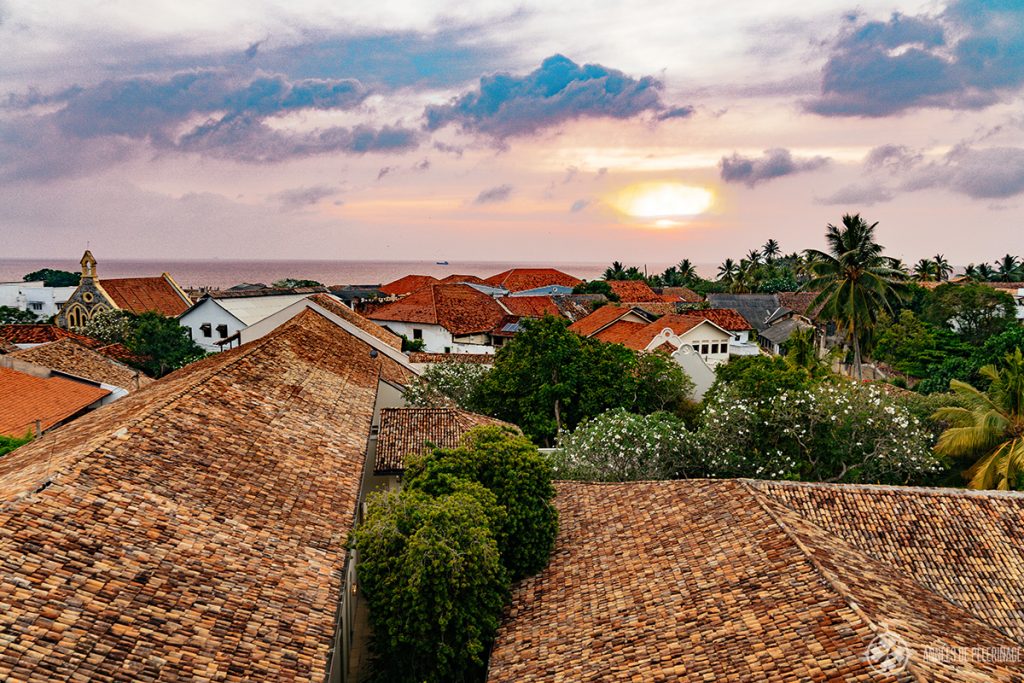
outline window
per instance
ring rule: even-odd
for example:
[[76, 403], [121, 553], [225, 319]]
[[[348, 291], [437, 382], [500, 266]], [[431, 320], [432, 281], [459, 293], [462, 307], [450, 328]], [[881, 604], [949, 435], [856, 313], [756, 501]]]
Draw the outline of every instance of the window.
[[447, 354], [451, 353], [451, 348], [450, 346], [446, 346], [445, 348], [444, 346], [444, 353]]
[[204, 323], [199, 327], [204, 337], [208, 338], [212, 336], [212, 325], [209, 323]]
[[700, 349], [700, 353], [703, 355], [707, 355], [709, 351], [709, 346], [706, 342], [701, 344]]
[[414, 340], [422, 340], [423, 336], [423, 329], [414, 328], [412, 331]]
[[228, 328], [226, 324], [221, 324], [217, 326], [217, 331], [221, 339], [227, 338], [228, 334]]
[[33, 311], [42, 311], [43, 307], [43, 302], [29, 302], [29, 308]]
[[718, 354], [719, 352], [719, 344], [715, 343], [711, 343], [711, 354]]

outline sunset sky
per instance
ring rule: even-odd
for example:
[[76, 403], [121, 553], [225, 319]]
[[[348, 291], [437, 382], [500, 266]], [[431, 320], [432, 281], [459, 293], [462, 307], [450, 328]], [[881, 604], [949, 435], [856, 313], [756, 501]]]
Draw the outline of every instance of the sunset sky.
[[704, 0], [505, 2], [171, 1], [0, 0], [0, 257], [77, 257], [86, 244], [106, 258], [294, 258], [673, 262], [685, 257], [703, 263], [738, 255], [774, 236], [786, 251], [822, 246], [824, 227], [852, 211], [879, 222], [879, 238], [890, 254], [911, 260], [941, 252], [960, 265], [1024, 250], [1024, 0], [936, 2], [727, 2]]

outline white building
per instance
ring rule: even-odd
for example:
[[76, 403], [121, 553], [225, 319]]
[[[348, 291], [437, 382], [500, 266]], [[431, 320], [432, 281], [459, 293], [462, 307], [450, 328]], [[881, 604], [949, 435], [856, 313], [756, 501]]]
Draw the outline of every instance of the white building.
[[56, 315], [76, 289], [76, 287], [47, 287], [43, 281], [33, 281], [31, 282], [6, 282], [0, 283], [0, 306], [4, 306], [33, 313], [39, 318], [44, 320]]
[[259, 290], [217, 291], [208, 293], [178, 317], [179, 324], [187, 329], [192, 339], [207, 352], [216, 352], [225, 348], [226, 340], [233, 337], [249, 326], [307, 297], [313, 292], [321, 292], [323, 288], [299, 288], [292, 290], [268, 289]]

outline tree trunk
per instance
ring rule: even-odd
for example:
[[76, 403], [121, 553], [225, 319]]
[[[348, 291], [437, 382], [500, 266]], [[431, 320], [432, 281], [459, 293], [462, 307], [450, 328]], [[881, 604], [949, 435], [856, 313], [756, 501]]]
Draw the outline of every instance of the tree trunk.
[[854, 366], [854, 370], [859, 381], [863, 381], [862, 366], [861, 353], [859, 339], [856, 329], [853, 332]]

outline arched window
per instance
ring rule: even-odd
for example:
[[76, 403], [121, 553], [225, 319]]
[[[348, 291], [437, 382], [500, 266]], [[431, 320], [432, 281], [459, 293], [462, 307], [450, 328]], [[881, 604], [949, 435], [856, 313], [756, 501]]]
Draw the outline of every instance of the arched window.
[[68, 329], [74, 330], [83, 326], [89, 320], [89, 315], [87, 311], [81, 304], [75, 303], [69, 307], [65, 314], [66, 325]]

